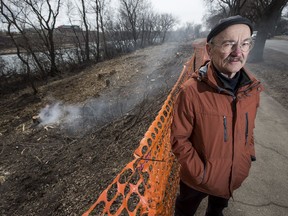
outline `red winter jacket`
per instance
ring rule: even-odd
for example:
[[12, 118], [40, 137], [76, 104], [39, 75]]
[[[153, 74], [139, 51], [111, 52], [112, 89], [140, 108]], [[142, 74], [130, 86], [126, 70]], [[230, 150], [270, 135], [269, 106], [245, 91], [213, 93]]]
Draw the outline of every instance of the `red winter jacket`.
[[174, 108], [173, 120], [171, 128], [171, 138], [172, 150], [178, 159], [181, 166], [180, 175], [181, 180], [189, 186], [199, 191], [216, 196], [228, 198], [232, 195], [233, 190], [237, 189], [248, 175], [251, 164], [251, 157], [255, 157], [253, 131], [255, 124], [256, 112], [259, 105], [259, 97], [262, 90], [262, 85], [248, 72], [244, 69], [241, 70], [242, 75], [238, 91], [234, 94], [222, 88], [211, 64], [207, 64], [194, 73], [191, 78], [184, 83], [177, 98]]

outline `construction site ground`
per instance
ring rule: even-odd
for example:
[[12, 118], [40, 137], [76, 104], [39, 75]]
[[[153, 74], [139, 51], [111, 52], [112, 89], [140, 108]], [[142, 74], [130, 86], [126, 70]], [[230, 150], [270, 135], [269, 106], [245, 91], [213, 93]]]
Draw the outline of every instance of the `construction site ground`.
[[[60, 80], [50, 81], [46, 86], [39, 86], [39, 94], [33, 95], [30, 88], [8, 95], [1, 95], [0, 106], [1, 111], [0, 118], [0, 214], [9, 216], [30, 215], [80, 215], [85, 212], [128, 162], [132, 160], [133, 154], [144, 134], [156, 116], [166, 98], [179, 76], [184, 64], [193, 54], [192, 42], [180, 43], [175, 42], [147, 48], [107, 61], [99, 63], [76, 74], [70, 75]], [[253, 163], [250, 175], [241, 188], [235, 192], [234, 197], [225, 213], [232, 216], [252, 216], [288, 215], [288, 148], [287, 144], [288, 130], [288, 98], [287, 93], [288, 71], [287, 55], [271, 49], [265, 49], [264, 57], [265, 61], [260, 63], [248, 63], [248, 67], [263, 83], [266, 89], [261, 101], [255, 133], [256, 139], [257, 161]], [[52, 123], [45, 124], [32, 117], [38, 115], [46, 107], [52, 107], [56, 104], [61, 107], [71, 107], [81, 112], [72, 122], [65, 116]], [[199, 216], [204, 214], [206, 201], [204, 201], [197, 212]]]

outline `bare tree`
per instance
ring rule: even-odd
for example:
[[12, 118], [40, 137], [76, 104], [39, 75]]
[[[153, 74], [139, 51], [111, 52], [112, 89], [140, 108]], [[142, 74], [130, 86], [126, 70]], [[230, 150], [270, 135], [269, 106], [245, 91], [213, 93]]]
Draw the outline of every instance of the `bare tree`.
[[103, 0], [94, 0], [94, 6], [92, 6], [93, 10], [94, 10], [96, 19], [95, 18], [96, 28], [96, 45], [97, 53], [96, 57], [97, 61], [99, 60], [100, 56], [100, 46], [103, 46], [104, 51], [104, 55], [105, 57], [108, 56], [107, 43], [106, 35], [105, 22], [108, 5], [110, 2], [111, 1]]
[[[30, 6], [32, 10], [36, 16], [38, 22], [36, 26], [33, 21], [34, 20], [30, 20], [31, 26], [37, 31], [45, 46], [48, 51], [49, 55], [48, 55], [50, 62], [50, 76], [54, 76], [60, 72], [57, 67], [56, 62], [56, 52], [54, 40], [54, 33], [57, 16], [59, 15], [59, 12], [61, 4], [61, 0], [55, 0], [52, 4], [52, 0], [42, 0], [38, 1], [34, 0], [24, 0], [28, 6]], [[54, 3], [54, 7], [51, 5]], [[38, 24], [40, 28], [39, 30], [38, 28]]]
[[269, 34], [275, 35], [274, 34], [274, 33], [276, 29], [276, 24], [280, 19], [283, 8], [287, 5], [288, 0], [275, 0], [271, 1], [257, 0], [259, 1], [257, 6], [261, 6], [257, 8], [256, 9], [254, 1], [251, 5], [251, 10], [254, 9], [257, 14], [257, 19], [255, 20], [256, 26], [258, 31], [253, 50], [251, 52], [250, 56], [250, 60], [254, 62], [261, 61], [263, 60], [263, 54], [266, 40]]
[[90, 54], [89, 41], [90, 43], [89, 36], [89, 27], [87, 17], [86, 5], [85, 0], [81, 0], [81, 2], [82, 12], [81, 10], [82, 19], [85, 29], [85, 52], [86, 60], [89, 61], [90, 59]]
[[[11, 0], [7, 1], [1, 0], [1, 13], [4, 18], [6, 23], [7, 23], [7, 29], [8, 33], [10, 36], [18, 52], [17, 53], [20, 59], [20, 60], [24, 58], [21, 58], [22, 52], [19, 52], [24, 50], [23, 55], [29, 54], [33, 56], [32, 57], [38, 68], [42, 74], [43, 77], [47, 77], [46, 76], [45, 70], [38, 58], [36, 54], [35, 46], [34, 45], [31, 36], [27, 30], [26, 28], [27, 24], [27, 19], [26, 21], [27, 13], [30, 13], [29, 12], [25, 6], [25, 3], [17, 1]], [[19, 32], [19, 34], [12, 33], [10, 29], [13, 29]]]
[[211, 27], [215, 25], [221, 19], [226, 17], [231, 16], [238, 14], [241, 14], [245, 5], [249, 0], [205, 0], [206, 3], [209, 8], [209, 11], [207, 15], [206, 16], [206, 21], [209, 27]]
[[[25, 30], [25, 26], [26, 22], [24, 22], [26, 14], [25, 8], [22, 3], [11, 1], [5, 1], [1, 0], [1, 14], [7, 24], [7, 32], [11, 39], [16, 49], [17, 56], [26, 67], [26, 73], [28, 78], [35, 95], [37, 92], [33, 79], [31, 75], [31, 70], [30, 63], [27, 57], [29, 53], [31, 55], [41, 71], [43, 72], [44, 70], [36, 55], [33, 48], [32, 43]], [[11, 29], [17, 30], [20, 34], [15, 34]], [[22, 39], [19, 43], [19, 36]], [[22, 54], [23, 50], [27, 51]]]
[[160, 14], [156, 13], [152, 11], [146, 22], [146, 26], [148, 35], [147, 34], [148, 45], [152, 45], [153, 44], [158, 43], [160, 42], [161, 30], [161, 24], [160, 20], [161, 18]]
[[107, 18], [108, 11], [106, 9], [108, 8], [107, 5], [110, 4], [110, 0], [102, 0], [102, 1], [100, 0], [99, 3], [100, 12], [99, 10], [100, 22], [100, 27], [102, 32], [103, 42], [105, 57], [109, 56], [108, 55], [108, 49], [107, 44], [106, 31], [105, 27], [106, 21], [104, 22], [105, 17]]
[[148, 45], [152, 45], [155, 37], [154, 33], [157, 25], [158, 24], [159, 16], [154, 12], [151, 4], [149, 3], [151, 2], [145, 2], [145, 6], [143, 5], [141, 10], [139, 14], [138, 13], [139, 21], [139, 30], [138, 28], [139, 33], [140, 45], [140, 47], [144, 47]]
[[120, 2], [120, 15], [122, 19], [123, 25], [124, 25], [126, 30], [130, 32], [131, 32], [135, 47], [137, 45], [137, 41], [139, 34], [139, 16], [138, 16], [141, 12], [141, 8], [143, 8], [144, 2], [146, 0], [119, 0]]
[[100, 2], [99, 0], [95, 0], [95, 5], [96, 21], [96, 47], [97, 51], [96, 58], [97, 62], [100, 58], [100, 25], [101, 25], [99, 21], [100, 21]]
[[69, 31], [62, 31], [61, 29], [61, 25], [58, 29], [59, 34], [57, 34], [58, 38], [57, 38], [58, 43], [65, 44], [73, 44], [74, 47], [70, 47], [69, 51], [65, 51], [65, 53], [61, 52], [61, 56], [65, 54], [66, 58], [68, 58], [70, 62], [73, 62], [73, 64], [82, 64], [85, 60], [86, 59], [85, 54], [85, 48], [82, 47], [83, 39], [84, 38], [83, 33], [81, 28], [76, 28], [80, 26], [74, 24], [76, 23], [74, 22], [78, 22], [79, 17], [77, 13], [78, 11], [79, 13], [79, 6], [78, 9], [72, 0], [67, 0], [65, 5], [66, 11], [66, 16], [68, 19], [70, 26]]
[[243, 8], [247, 2], [247, 0], [218, 0], [218, 4], [222, 6], [221, 7], [224, 11], [227, 5], [228, 9], [226, 14], [229, 16], [237, 14], [240, 14]]
[[13, 36], [13, 32], [12, 34], [11, 29], [12, 23], [10, 22], [9, 21], [7, 31], [8, 29], [8, 34], [9, 34], [13, 42], [16, 46], [17, 54], [18, 57], [25, 66], [26, 68], [26, 73], [29, 81], [33, 90], [34, 94], [37, 94], [38, 92], [38, 91], [35, 85], [33, 76], [31, 74], [31, 69], [30, 65], [29, 60], [20, 54], [20, 47]]
[[171, 14], [165, 13], [160, 15], [161, 30], [162, 36], [162, 43], [164, 43], [166, 38], [167, 32], [174, 27], [177, 22], [177, 19]]

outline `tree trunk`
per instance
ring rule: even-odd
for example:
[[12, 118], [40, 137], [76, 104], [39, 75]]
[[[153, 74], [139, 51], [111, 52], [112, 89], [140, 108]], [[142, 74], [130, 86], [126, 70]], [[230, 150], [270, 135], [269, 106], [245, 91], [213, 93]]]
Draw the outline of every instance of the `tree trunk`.
[[38, 92], [37, 88], [36, 87], [34, 82], [34, 78], [31, 75], [31, 69], [28, 61], [27, 61], [22, 57], [20, 52], [20, 48], [16, 41], [15, 40], [15, 39], [12, 32], [11, 31], [11, 23], [8, 23], [8, 34], [12, 40], [12, 41], [15, 46], [17, 51], [17, 55], [18, 57], [21, 61], [26, 67], [27, 70], [26, 71], [27, 76], [28, 80], [31, 85], [31, 88], [33, 89], [33, 93], [35, 96]]
[[103, 18], [101, 14], [100, 15], [100, 19], [101, 27], [103, 38], [103, 42], [105, 57], [109, 56], [108, 55], [108, 51], [106, 38], [106, 34], [104, 26]]
[[287, 0], [278, 0], [276, 1], [272, 1], [271, 4], [266, 7], [262, 14], [263, 14], [261, 18], [260, 16], [260, 21], [258, 30], [255, 42], [255, 45], [253, 49], [250, 54], [249, 61], [254, 62], [258, 62], [263, 61], [263, 56], [266, 40], [267, 38], [269, 33], [273, 33], [276, 25], [277, 21], [281, 15], [283, 9], [287, 2]]
[[86, 18], [86, 9], [84, 0], [81, 1], [82, 5], [83, 21], [85, 28], [85, 49], [86, 61], [89, 61], [90, 60], [90, 56], [89, 41], [89, 31], [88, 22]]
[[96, 61], [98, 62], [100, 58], [100, 27], [99, 23], [100, 9], [98, 0], [96, 0], [96, 53], [97, 51], [96, 57]]
[[55, 46], [53, 36], [53, 31], [51, 30], [49, 30], [49, 35], [48, 35], [50, 48], [49, 52], [51, 64], [50, 69], [50, 74], [52, 77], [58, 74], [59, 72], [59, 71], [56, 64], [56, 59]]
[[259, 30], [256, 37], [255, 44], [250, 54], [249, 58], [249, 62], [258, 62], [263, 61], [263, 57], [264, 49], [266, 41], [266, 40], [268, 33], [264, 32], [264, 31], [259, 29]]

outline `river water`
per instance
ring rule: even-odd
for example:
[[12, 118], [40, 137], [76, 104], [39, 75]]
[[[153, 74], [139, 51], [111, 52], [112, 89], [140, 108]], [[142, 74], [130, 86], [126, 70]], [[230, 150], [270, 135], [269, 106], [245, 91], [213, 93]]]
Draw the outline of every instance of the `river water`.
[[[6, 74], [10, 72], [16, 73], [20, 73], [21, 69], [22, 63], [18, 57], [17, 54], [8, 54], [4, 55], [0, 55], [0, 68], [3, 70], [0, 73], [1, 74]], [[2, 66], [4, 67], [1, 67]]]
[[[0, 67], [2, 70], [1, 72], [0, 70], [0, 74], [7, 74], [22, 73], [23, 71], [24, 65], [17, 55], [18, 54], [6, 54], [4, 55], [0, 55]], [[59, 61], [58, 62], [62, 59], [62, 61], [66, 62], [77, 61], [76, 58], [76, 54], [75, 49], [68, 49], [66, 50], [62, 50], [56, 54]], [[38, 57], [45, 67], [49, 66], [49, 61], [47, 57], [48, 56], [43, 53], [36, 53], [37, 57]], [[36, 65], [33, 60], [31, 56], [26, 55], [22, 53], [21, 55], [29, 62], [30, 62], [30, 67], [32, 70], [36, 68]]]

